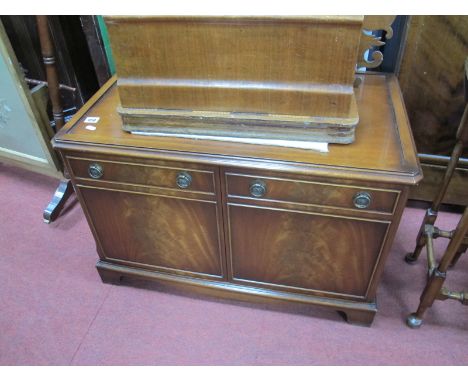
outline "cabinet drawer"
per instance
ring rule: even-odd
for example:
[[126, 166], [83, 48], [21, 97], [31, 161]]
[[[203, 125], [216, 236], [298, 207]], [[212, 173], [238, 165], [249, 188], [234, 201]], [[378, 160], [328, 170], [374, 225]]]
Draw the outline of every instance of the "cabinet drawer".
[[237, 197], [295, 203], [316, 205], [339, 208], [345, 208], [364, 211], [374, 211], [386, 213], [393, 213], [400, 191], [347, 185], [331, 184], [309, 181], [230, 173], [226, 173], [227, 191], [228, 197], [235, 198]]
[[214, 194], [215, 192], [213, 171], [179, 167], [161, 166], [95, 159], [86, 159], [71, 157], [67, 157], [73, 175], [77, 178], [101, 181], [116, 182], [126, 184], [170, 188], [195, 192]]

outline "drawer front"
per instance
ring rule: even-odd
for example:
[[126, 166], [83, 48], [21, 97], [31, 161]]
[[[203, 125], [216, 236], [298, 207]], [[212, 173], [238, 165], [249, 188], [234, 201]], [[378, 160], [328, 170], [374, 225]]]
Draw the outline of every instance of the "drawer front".
[[374, 212], [393, 213], [399, 195], [399, 191], [374, 188], [322, 183], [317, 182], [271, 177], [226, 173], [227, 191], [229, 198], [246, 198], [294, 203], [306, 204]]
[[163, 166], [96, 159], [88, 159], [68, 157], [71, 170], [75, 178], [87, 179], [97, 181], [116, 182], [126, 184], [167, 188], [193, 192], [215, 194], [214, 177], [214, 171], [195, 169], [188, 167], [175, 167]]

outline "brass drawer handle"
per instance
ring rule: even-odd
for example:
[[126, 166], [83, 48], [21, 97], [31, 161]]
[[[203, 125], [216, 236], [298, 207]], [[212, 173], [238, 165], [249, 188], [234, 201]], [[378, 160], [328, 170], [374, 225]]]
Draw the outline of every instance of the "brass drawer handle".
[[103, 167], [99, 164], [95, 163], [91, 163], [88, 168], [88, 173], [91, 178], [96, 179], [100, 179], [103, 175]]
[[266, 194], [267, 190], [267, 186], [266, 186], [265, 182], [264, 182], [260, 180], [256, 180], [250, 184], [250, 189], [249, 187], [250, 194], [254, 197], [258, 198], [262, 197]]
[[192, 181], [192, 177], [189, 173], [185, 172], [181, 172], [177, 174], [176, 181], [177, 186], [182, 189], [186, 189], [187, 188], [191, 185]]
[[369, 207], [371, 202], [371, 195], [367, 192], [359, 192], [354, 196], [353, 203], [354, 201], [354, 206], [359, 209], [365, 209]]

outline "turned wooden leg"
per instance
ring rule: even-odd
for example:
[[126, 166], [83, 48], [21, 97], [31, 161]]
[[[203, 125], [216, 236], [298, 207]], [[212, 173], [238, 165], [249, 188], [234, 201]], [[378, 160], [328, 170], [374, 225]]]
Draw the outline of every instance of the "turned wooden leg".
[[456, 253], [450, 265], [450, 267], [454, 267], [457, 263], [463, 253], [467, 250], [468, 246], [467, 244], [462, 244]]
[[411, 314], [407, 317], [406, 322], [409, 327], [414, 329], [418, 328], [422, 325], [423, 319], [424, 314], [427, 309], [432, 306], [434, 301], [439, 294], [446, 277], [446, 272], [441, 272], [437, 269], [435, 269], [430, 277], [422, 294], [420, 299], [420, 303], [416, 312]]
[[462, 216], [452, 236], [445, 252], [441, 259], [438, 267], [433, 270], [424, 289], [420, 299], [420, 303], [416, 312], [409, 315], [406, 321], [407, 325], [412, 328], [419, 328], [422, 324], [423, 316], [426, 310], [431, 307], [435, 299], [440, 295], [446, 276], [447, 269], [453, 262], [454, 258], [462, 245], [466, 234], [468, 230], [468, 207], [466, 207]]
[[73, 188], [70, 180], [65, 179], [60, 182], [58, 187], [55, 192], [51, 201], [44, 211], [43, 216], [44, 222], [48, 224], [55, 220], [62, 210], [66, 201], [70, 196], [73, 192]]
[[405, 257], [405, 261], [409, 264], [414, 264], [417, 260], [418, 259], [423, 247], [424, 247], [425, 243], [421, 244], [422, 243], [418, 243], [414, 251], [406, 254]]
[[426, 213], [417, 236], [416, 242], [416, 246], [413, 252], [407, 253], [405, 257], [405, 261], [409, 264], [414, 264], [418, 259], [424, 246], [426, 245], [426, 241], [425, 228], [426, 224], [434, 224], [437, 217], [437, 211], [433, 211], [432, 209], [427, 209]]
[[97, 267], [97, 269], [103, 283], [118, 285], [121, 281], [122, 275], [117, 272], [113, 271], [111, 271]]
[[346, 321], [351, 324], [356, 325], [370, 327], [374, 319], [376, 312], [374, 311], [362, 311], [352, 310], [349, 310], [345, 311], [341, 311], [345, 316]]

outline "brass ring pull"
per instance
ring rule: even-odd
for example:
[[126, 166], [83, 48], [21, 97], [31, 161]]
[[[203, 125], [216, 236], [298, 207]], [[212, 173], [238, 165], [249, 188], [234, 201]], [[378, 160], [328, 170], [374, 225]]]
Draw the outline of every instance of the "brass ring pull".
[[187, 188], [191, 185], [192, 181], [192, 177], [189, 173], [185, 172], [181, 172], [177, 174], [176, 181], [177, 186], [182, 189], [186, 189]]
[[254, 197], [258, 198], [262, 197], [266, 194], [267, 190], [266, 183], [260, 180], [256, 180], [250, 184], [250, 189], [249, 187], [250, 194]]
[[103, 175], [103, 168], [100, 164], [96, 163], [93, 163], [89, 165], [88, 169], [88, 173], [91, 178], [96, 179], [100, 179]]
[[356, 208], [361, 209], [365, 209], [369, 207], [371, 202], [371, 195], [367, 192], [358, 192], [354, 197], [353, 201]]

